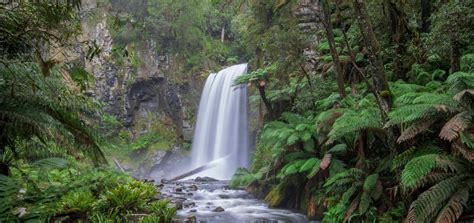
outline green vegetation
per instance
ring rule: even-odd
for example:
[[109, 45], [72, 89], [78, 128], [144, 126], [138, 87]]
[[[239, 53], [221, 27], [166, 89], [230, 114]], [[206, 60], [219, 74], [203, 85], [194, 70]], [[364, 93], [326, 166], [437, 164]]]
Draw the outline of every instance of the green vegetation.
[[[181, 141], [172, 120], [148, 114], [134, 120], [133, 126], [124, 127], [121, 118], [103, 112], [104, 105], [87, 92], [93, 87], [93, 78], [82, 64], [69, 55], [77, 47], [86, 49], [82, 56], [90, 62], [101, 53], [98, 41], [80, 41], [81, 16], [89, 16], [88, 25], [104, 22], [112, 37], [111, 55], [103, 58], [117, 71], [116, 78], [126, 85], [113, 90], [124, 91], [138, 80], [156, 75], [156, 66], [166, 70], [166, 79], [180, 87], [200, 73], [202, 77], [222, 66], [247, 61], [251, 72], [237, 79], [235, 83], [249, 85], [253, 110], [258, 110], [257, 141], [251, 169], [239, 169], [230, 183], [232, 187], [245, 187], [259, 195], [272, 206], [302, 210], [311, 218], [332, 222], [443, 222], [474, 221], [474, 29], [474, 2], [461, 0], [439, 1], [422, 0], [416, 1], [386, 0], [315, 1], [263, 0], [115, 0], [99, 1], [100, 11], [82, 14], [79, 0], [57, 1], [8, 1], [0, 5], [0, 222], [36, 221], [89, 222], [170, 222], [177, 211], [166, 202], [157, 198], [159, 191], [151, 184], [138, 181], [108, 168], [108, 160], [117, 158], [125, 164], [147, 168], [154, 152], [168, 149]], [[192, 120], [196, 114], [187, 110], [185, 116]], [[161, 62], [151, 66], [149, 60]], [[191, 144], [182, 143], [186, 151]]]
[[[103, 134], [115, 130], [120, 123], [112, 117], [101, 111], [101, 104], [94, 99], [85, 95], [93, 79], [80, 64], [62, 59], [59, 55], [65, 54], [69, 47], [78, 43], [71, 43], [80, 32], [78, 16], [81, 1], [18, 1], [0, 4], [1, 23], [0, 28], [0, 202], [0, 222], [171, 222], [177, 211], [166, 202], [156, 197], [159, 193], [154, 184], [137, 181], [129, 176], [107, 168], [107, 160], [102, 151], [112, 135]], [[78, 44], [90, 47], [85, 58], [90, 60], [99, 53], [96, 44], [86, 41]], [[146, 145], [151, 137], [130, 144], [130, 151]], [[100, 123], [104, 123], [109, 129], [99, 129]], [[133, 64], [140, 64], [138, 58]]]
[[[282, 1], [270, 2], [257, 0], [248, 3], [249, 10], [239, 15], [243, 44], [249, 53], [253, 72], [239, 78], [234, 84], [248, 83], [256, 88], [261, 101], [265, 106], [264, 125], [259, 134], [251, 170], [239, 170], [231, 182], [233, 187], [244, 186], [257, 192], [265, 191], [267, 202], [273, 206], [301, 209], [311, 217], [322, 218], [324, 222], [401, 222], [404, 218], [410, 222], [451, 222], [472, 220], [473, 200], [472, 170], [474, 149], [473, 124], [474, 75], [472, 65], [474, 32], [469, 27], [473, 25], [474, 4], [464, 1], [421, 1], [413, 2], [391, 1], [321, 1], [312, 6], [315, 14], [319, 14], [324, 29], [309, 34], [295, 28], [299, 17], [292, 12], [301, 6], [295, 1]], [[302, 52], [309, 46], [311, 34], [322, 40], [311, 48], [316, 54], [317, 62], [311, 69]]]

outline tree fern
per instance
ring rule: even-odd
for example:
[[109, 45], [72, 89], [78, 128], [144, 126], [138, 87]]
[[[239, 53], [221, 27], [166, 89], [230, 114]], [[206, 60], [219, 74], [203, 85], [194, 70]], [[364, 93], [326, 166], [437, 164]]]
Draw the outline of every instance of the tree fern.
[[105, 159], [97, 143], [98, 141], [97, 135], [84, 120], [84, 114], [88, 111], [93, 111], [88, 104], [87, 99], [75, 95], [64, 84], [60, 75], [57, 70], [52, 70], [50, 77], [43, 77], [38, 72], [38, 68], [34, 65], [12, 65], [9, 67], [0, 66], [0, 72], [6, 81], [1, 87], [0, 94], [0, 127], [5, 130], [2, 140], [4, 145], [8, 145], [10, 149], [15, 149], [14, 141], [23, 139], [26, 140], [36, 137], [45, 142], [49, 140], [59, 142], [65, 147], [68, 145], [74, 145], [76, 151], [80, 151], [92, 158], [98, 162], [105, 162]]

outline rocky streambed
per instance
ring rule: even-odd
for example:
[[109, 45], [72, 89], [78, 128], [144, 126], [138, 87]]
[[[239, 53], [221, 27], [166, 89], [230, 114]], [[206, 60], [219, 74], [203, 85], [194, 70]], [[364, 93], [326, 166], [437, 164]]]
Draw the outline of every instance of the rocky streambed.
[[309, 220], [302, 214], [293, 212], [289, 210], [269, 208], [263, 201], [256, 199], [244, 190], [229, 189], [227, 181], [218, 181], [208, 178], [200, 178], [195, 180], [189, 180], [174, 182], [168, 182], [160, 184], [161, 192], [161, 197], [169, 200], [176, 205], [178, 209], [178, 213], [175, 219], [178, 222], [189, 223], [193, 222], [208, 223], [304, 223], [309, 223]]

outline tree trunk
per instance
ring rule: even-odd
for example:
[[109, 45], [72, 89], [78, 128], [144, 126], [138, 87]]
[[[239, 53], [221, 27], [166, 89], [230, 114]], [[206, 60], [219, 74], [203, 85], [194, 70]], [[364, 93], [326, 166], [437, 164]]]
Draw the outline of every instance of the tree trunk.
[[367, 10], [366, 5], [364, 0], [353, 0], [353, 4], [355, 12], [361, 32], [366, 48], [368, 52], [368, 57], [371, 64], [371, 68], [376, 93], [380, 95], [382, 100], [381, 100], [383, 112], [387, 114], [390, 110], [392, 105], [392, 99], [391, 94], [388, 83], [385, 77], [384, 65], [381, 57], [380, 56], [380, 52], [379, 45], [374, 32]]
[[405, 72], [408, 72], [404, 69], [402, 57], [405, 52], [405, 44], [407, 40], [405, 36], [408, 32], [406, 26], [407, 20], [406, 22], [406, 17], [403, 11], [398, 8], [403, 6], [399, 4], [391, 2], [387, 2], [388, 12], [389, 10], [389, 16], [391, 24], [391, 31], [392, 36], [391, 41], [395, 48], [394, 68], [394, 72], [398, 79], [406, 80]]
[[330, 47], [330, 50], [333, 62], [333, 66], [334, 66], [337, 80], [339, 95], [340, 93], [341, 98], [345, 98], [346, 96], [345, 92], [344, 79], [343, 73], [338, 53], [336, 47], [334, 36], [332, 23], [330, 18], [331, 14], [331, 9], [330, 11], [328, 0], [321, 0], [323, 1], [319, 1], [320, 6], [322, 10], [323, 19], [322, 19], [324, 27], [326, 32], [326, 36]]
[[221, 32], [221, 42], [224, 43], [225, 37], [225, 23], [222, 27]]
[[429, 31], [430, 23], [429, 19], [431, 15], [432, 9], [432, 0], [421, 0], [421, 17], [422, 21], [421, 32], [423, 32], [425, 33]]
[[450, 62], [450, 73], [454, 73], [455, 72], [460, 71], [460, 60], [461, 54], [460, 49], [460, 45], [457, 41], [453, 40], [451, 42]]

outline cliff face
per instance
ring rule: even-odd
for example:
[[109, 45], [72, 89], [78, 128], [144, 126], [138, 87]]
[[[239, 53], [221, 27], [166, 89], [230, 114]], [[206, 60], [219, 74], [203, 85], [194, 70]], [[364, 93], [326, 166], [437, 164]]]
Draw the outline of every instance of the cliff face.
[[171, 81], [176, 73], [171, 69], [180, 61], [173, 61], [168, 54], [162, 55], [156, 51], [156, 44], [152, 38], [144, 42], [133, 42], [126, 44], [122, 50], [117, 47], [107, 23], [110, 19], [111, 13], [100, 6], [94, 5], [93, 1], [89, 1], [86, 13], [92, 14], [94, 16], [84, 16], [83, 29], [84, 35], [95, 41], [100, 49], [101, 53], [91, 61], [85, 61], [87, 68], [95, 77], [95, 84], [92, 94], [98, 99], [106, 104], [106, 110], [124, 123], [125, 127], [132, 129], [137, 134], [151, 131], [151, 122], [162, 121], [176, 132], [178, 137], [184, 137], [185, 141], [189, 139], [188, 129], [192, 121], [187, 113], [193, 113], [199, 99], [199, 94], [202, 87], [202, 80], [196, 75], [185, 75], [191, 79], [176, 83]]
[[[119, 121], [123, 127], [122, 131], [127, 131], [131, 142], [147, 134], [156, 134], [163, 141], [167, 141], [157, 148], [151, 148], [143, 157], [140, 165], [130, 168], [138, 171], [141, 176], [145, 175], [153, 165], [162, 161], [163, 157], [171, 157], [170, 153], [183, 154], [182, 148], [192, 141], [195, 112], [198, 104], [204, 78], [196, 74], [178, 74], [173, 68], [181, 66], [180, 61], [174, 60], [170, 54], [160, 54], [156, 49], [156, 44], [152, 38], [142, 41], [130, 41], [126, 43], [119, 42], [121, 35], [114, 35], [109, 23], [119, 12], [114, 12], [109, 8], [102, 6], [93, 0], [83, 1], [82, 20], [82, 39], [91, 41], [100, 53], [90, 61], [86, 59], [86, 49], [78, 49], [81, 55], [80, 62], [86, 66], [86, 70], [94, 76], [94, 84], [88, 94], [104, 104], [104, 110]], [[129, 154], [133, 156], [141, 156], [142, 151]], [[176, 81], [185, 76], [186, 80]]]

